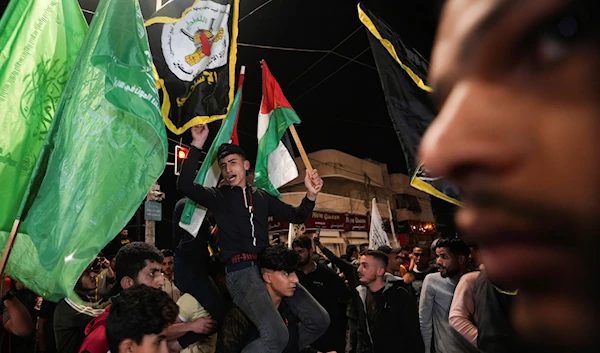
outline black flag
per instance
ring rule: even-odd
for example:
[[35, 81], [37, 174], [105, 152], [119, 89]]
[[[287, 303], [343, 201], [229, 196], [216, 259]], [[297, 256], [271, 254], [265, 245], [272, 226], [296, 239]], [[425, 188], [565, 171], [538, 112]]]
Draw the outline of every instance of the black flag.
[[176, 134], [181, 134], [194, 125], [224, 119], [233, 101], [235, 84], [239, 6], [239, 0], [176, 0], [169, 3], [154, 14], [145, 22], [155, 68], [155, 74], [162, 101], [162, 113], [167, 128]]
[[422, 137], [425, 131], [435, 118], [437, 112], [429, 97], [430, 87], [426, 85], [426, 80], [429, 64], [415, 49], [405, 45], [399, 36], [378, 16], [367, 8], [364, 3], [360, 3], [358, 8], [360, 21], [367, 27], [369, 40], [379, 74], [390, 116], [403, 150], [409, 173], [412, 177], [411, 186], [452, 203], [460, 205], [458, 188], [444, 179], [430, 177], [425, 169], [417, 160], [417, 151]]

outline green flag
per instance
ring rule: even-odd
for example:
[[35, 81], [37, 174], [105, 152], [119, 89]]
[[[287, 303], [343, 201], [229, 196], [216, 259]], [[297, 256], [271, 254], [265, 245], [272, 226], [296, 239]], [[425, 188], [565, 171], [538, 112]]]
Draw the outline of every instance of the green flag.
[[19, 217], [24, 220], [23, 229], [26, 234], [19, 234], [9, 261], [7, 271], [34, 291], [51, 300], [57, 300], [70, 294], [79, 276], [101, 249], [123, 228], [139, 206], [150, 188], [164, 170], [167, 154], [166, 132], [162, 121], [146, 33], [137, 0], [102, 0], [98, 7], [72, 73], [66, 86], [40, 156], [37, 161]]
[[0, 22], [0, 113], [0, 187], [0, 252], [2, 250], [17, 214], [36, 161], [46, 136], [65, 85], [72, 69], [85, 36], [87, 25], [76, 0], [11, 0]]

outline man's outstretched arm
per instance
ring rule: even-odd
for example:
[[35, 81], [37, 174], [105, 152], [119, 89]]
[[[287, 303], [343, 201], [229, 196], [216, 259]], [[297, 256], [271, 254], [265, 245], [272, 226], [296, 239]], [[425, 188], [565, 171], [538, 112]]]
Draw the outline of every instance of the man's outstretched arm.
[[193, 201], [198, 204], [208, 208], [214, 208], [216, 203], [216, 194], [214, 189], [206, 188], [202, 185], [195, 183], [196, 171], [199, 165], [203, 162], [202, 149], [207, 139], [209, 130], [207, 125], [195, 125], [191, 129], [193, 139], [192, 144], [187, 157], [182, 166], [181, 172], [177, 183], [178, 189]]
[[310, 172], [307, 171], [304, 182], [307, 189], [307, 193], [306, 196], [298, 207], [291, 206], [274, 197], [270, 196], [268, 197], [269, 207], [269, 214], [278, 217], [284, 221], [296, 224], [303, 224], [309, 217], [314, 208], [317, 197], [323, 185], [323, 180], [320, 178], [316, 169], [315, 169]]

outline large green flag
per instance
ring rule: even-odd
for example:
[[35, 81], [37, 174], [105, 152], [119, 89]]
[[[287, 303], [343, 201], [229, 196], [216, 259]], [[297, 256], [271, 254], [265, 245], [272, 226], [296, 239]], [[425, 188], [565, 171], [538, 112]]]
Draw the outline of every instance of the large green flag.
[[0, 252], [5, 244], [13, 222], [16, 216], [36, 161], [51, 123], [61, 95], [72, 69], [87, 31], [87, 25], [76, 0], [12, 0], [0, 22], [0, 196]]
[[23, 229], [27, 235], [19, 234], [9, 261], [7, 272], [47, 299], [56, 300], [70, 294], [79, 276], [95, 256], [127, 223], [165, 167], [167, 152], [166, 132], [162, 120], [146, 33], [137, 0], [102, 0], [98, 7], [60, 102], [28, 189], [19, 217], [24, 220]]

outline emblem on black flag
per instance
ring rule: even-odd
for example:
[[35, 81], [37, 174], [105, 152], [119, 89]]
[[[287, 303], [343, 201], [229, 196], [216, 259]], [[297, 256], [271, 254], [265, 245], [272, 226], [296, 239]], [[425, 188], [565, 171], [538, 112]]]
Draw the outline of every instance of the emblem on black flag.
[[193, 125], [224, 119], [233, 100], [234, 81], [237, 46], [239, 0], [175, 0], [159, 10], [146, 23], [156, 72], [157, 86], [161, 94], [163, 118], [167, 127], [176, 134], [181, 134]]

